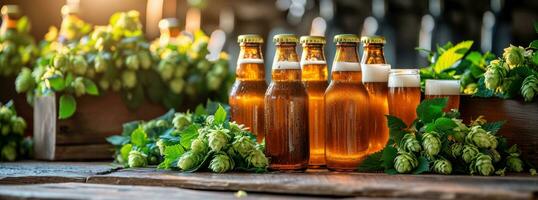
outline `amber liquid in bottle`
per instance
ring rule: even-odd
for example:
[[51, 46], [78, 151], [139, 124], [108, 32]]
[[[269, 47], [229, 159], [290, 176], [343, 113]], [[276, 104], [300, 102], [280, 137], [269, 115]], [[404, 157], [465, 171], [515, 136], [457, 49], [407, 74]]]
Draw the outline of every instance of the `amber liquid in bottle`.
[[231, 120], [244, 125], [257, 137], [257, 142], [262, 142], [264, 138], [264, 98], [267, 87], [265, 80], [264, 64], [261, 49], [261, 43], [242, 43], [237, 65], [236, 76], [236, 80], [233, 85], [230, 94], [229, 100], [231, 116]]
[[[389, 113], [388, 100], [388, 74], [390, 70], [390, 66], [386, 65], [383, 50], [383, 44], [365, 44], [363, 56], [361, 64], [363, 73], [363, 83], [367, 90], [369, 95], [370, 105], [370, 121], [369, 125], [370, 141], [369, 153], [374, 153], [383, 149], [388, 141], [389, 137], [389, 131], [386, 117]], [[366, 74], [366, 70], [371, 73]]]
[[369, 145], [368, 122], [368, 115], [369, 111], [368, 106], [368, 94], [361, 81], [362, 74], [361, 74], [357, 51], [357, 43], [338, 43], [335, 58], [332, 69], [332, 80], [325, 93], [325, 103], [327, 127], [326, 140], [326, 160], [327, 168], [339, 171], [354, 171], [357, 167], [367, 155]]
[[269, 168], [275, 170], [302, 170], [306, 168], [308, 164], [309, 150], [308, 127], [308, 97], [304, 86], [301, 81], [301, 71], [295, 48], [297, 43], [277, 43], [275, 57], [273, 62], [272, 77], [272, 81], [267, 90], [265, 97], [265, 107], [266, 155], [270, 160]]
[[325, 137], [326, 127], [324, 101], [324, 94], [328, 85], [327, 78], [328, 74], [327, 67], [323, 50], [323, 44], [304, 44], [301, 62], [302, 70], [302, 80], [305, 86], [308, 96], [308, 108], [309, 140], [310, 151], [309, 162], [309, 167], [314, 168], [318, 168], [325, 165]]

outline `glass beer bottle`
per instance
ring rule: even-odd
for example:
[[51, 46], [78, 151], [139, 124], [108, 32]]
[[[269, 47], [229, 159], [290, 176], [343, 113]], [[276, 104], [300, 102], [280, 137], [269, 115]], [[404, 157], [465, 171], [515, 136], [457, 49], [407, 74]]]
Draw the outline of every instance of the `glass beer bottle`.
[[396, 116], [401, 119], [409, 126], [417, 118], [416, 109], [419, 104], [420, 104], [421, 98], [420, 77], [418, 69], [395, 69], [390, 72], [389, 76], [388, 85], [389, 91], [388, 95], [389, 111], [390, 115]]
[[300, 42], [303, 46], [303, 50], [301, 58], [302, 76], [302, 80], [308, 95], [308, 106], [309, 142], [310, 150], [309, 165], [312, 168], [317, 168], [325, 165], [325, 131], [326, 125], [324, 103], [324, 94], [328, 85], [327, 78], [328, 77], [327, 66], [324, 53], [325, 38], [321, 36], [304, 36], [300, 38]]
[[383, 46], [385, 42], [384, 38], [380, 36], [368, 36], [361, 38], [361, 42], [364, 44], [364, 48], [361, 66], [363, 75], [362, 77], [362, 81], [367, 90], [369, 95], [370, 121], [369, 125], [370, 143], [369, 152], [372, 153], [376, 152], [384, 148], [389, 138], [389, 130], [387, 124], [387, 120], [385, 116], [389, 114], [388, 101], [387, 102], [388, 88], [388, 77], [390, 70], [390, 65], [386, 64], [383, 50]]
[[272, 67], [272, 81], [265, 94], [265, 127], [266, 155], [270, 160], [269, 168], [275, 170], [302, 170], [306, 168], [308, 164], [309, 150], [308, 125], [308, 97], [304, 86], [301, 80], [301, 69], [296, 51], [296, 47], [298, 40], [295, 35], [287, 34], [275, 35], [273, 40], [276, 46], [276, 50]]
[[229, 98], [231, 120], [245, 125], [257, 138], [257, 142], [262, 142], [264, 137], [264, 98], [267, 85], [265, 81], [264, 62], [262, 52], [263, 39], [258, 35], [241, 35], [237, 38], [240, 45], [240, 53], [237, 61], [236, 78], [231, 90]]
[[427, 79], [425, 83], [425, 99], [440, 98], [448, 98], [447, 106], [442, 111], [447, 112], [453, 109], [459, 109], [460, 99], [460, 80], [441, 80]]
[[357, 36], [349, 34], [335, 36], [336, 50], [335, 58], [332, 67], [332, 79], [325, 93], [325, 102], [327, 130], [326, 135], [326, 164], [328, 169], [340, 171], [354, 171], [357, 167], [367, 155], [369, 144], [368, 125], [369, 121], [368, 94], [365, 88], [361, 82], [361, 70], [359, 62], [357, 47], [360, 39]]

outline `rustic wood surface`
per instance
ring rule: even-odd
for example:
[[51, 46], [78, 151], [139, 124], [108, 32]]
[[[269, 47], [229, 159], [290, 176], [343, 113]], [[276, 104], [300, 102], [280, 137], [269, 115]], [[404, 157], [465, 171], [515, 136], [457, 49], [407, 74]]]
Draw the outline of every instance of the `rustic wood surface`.
[[533, 163], [534, 165], [538, 166], [538, 102], [524, 103], [523, 100], [511, 100], [475, 98], [467, 96], [462, 96], [460, 107], [462, 118], [467, 122], [472, 119], [476, 119], [479, 115], [484, 115], [488, 121], [496, 121], [507, 120], [505, 124], [500, 131], [501, 135], [505, 136], [510, 144], [518, 144], [518, 146], [521, 150], [524, 157]]
[[241, 173], [232, 173], [218, 174], [205, 172], [193, 173], [183, 173], [145, 168], [147, 169], [125, 169], [110, 174], [89, 176], [87, 183], [96, 183], [130, 185], [141, 185], [166, 186], [195, 189], [216, 190], [242, 190], [258, 192], [293, 194], [339, 196], [388, 197], [432, 198], [457, 199], [474, 199], [478, 198], [495, 199], [531, 199], [538, 191], [538, 177], [485, 177], [426, 175], [389, 175], [378, 173], [341, 173], [322, 171], [314, 171], [306, 173], [267, 173], [263, 174]]
[[[183, 173], [175, 171], [160, 170], [152, 168], [122, 169], [107, 163], [55, 162], [16, 162], [18, 163], [0, 163], [0, 185], [74, 182], [98, 184], [122, 185], [157, 186], [190, 189], [232, 192], [239, 190], [244, 190], [250, 193], [266, 193], [288, 195], [306, 195], [310, 197], [356, 197], [379, 198], [472, 199], [538, 199], [538, 177], [531, 177], [526, 174], [512, 175], [504, 177], [488, 177], [452, 175], [448, 176], [436, 175], [388, 175], [380, 173], [346, 173], [330, 172], [326, 170], [310, 170], [305, 173], [285, 173], [275, 172], [259, 174], [249, 173], [232, 173], [218, 174], [206, 172], [188, 173]], [[31, 198], [26, 195], [19, 195], [20, 199]], [[0, 187], [0, 192], [8, 188]], [[39, 192], [33, 194], [44, 195]], [[92, 190], [87, 188], [81, 190]]]
[[70, 182], [86, 182], [86, 178], [92, 175], [99, 174], [106, 174], [118, 169], [118, 167], [114, 166], [107, 162], [94, 162], [90, 163], [76, 162], [47, 162], [25, 161], [15, 162], [0, 163], [0, 184], [26, 184], [47, 183]]
[[[210, 191], [205, 191], [166, 187], [134, 186], [94, 184], [74, 183], [60, 183], [56, 184], [19, 185], [0, 185], [0, 199], [90, 199], [115, 199], [122, 200], [126, 199], [133, 200], [142, 200], [157, 199], [168, 200], [179, 199], [183, 200], [192, 199], [239, 199], [234, 196], [236, 192]], [[308, 197], [272, 194], [247, 193], [247, 196], [240, 199], [328, 199], [328, 197]]]

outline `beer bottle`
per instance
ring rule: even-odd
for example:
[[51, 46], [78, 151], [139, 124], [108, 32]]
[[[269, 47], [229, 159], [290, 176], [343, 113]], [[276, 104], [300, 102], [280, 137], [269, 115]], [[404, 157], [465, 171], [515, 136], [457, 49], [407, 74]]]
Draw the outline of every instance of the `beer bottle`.
[[328, 84], [327, 79], [327, 66], [324, 53], [325, 38], [321, 36], [304, 36], [299, 39], [303, 47], [301, 60], [302, 74], [302, 80], [308, 95], [308, 113], [309, 135], [309, 149], [310, 153], [309, 160], [309, 167], [316, 168], [325, 165], [325, 132], [326, 127], [324, 103], [324, 94]]
[[258, 35], [241, 35], [237, 38], [240, 45], [240, 53], [237, 61], [236, 78], [230, 93], [229, 100], [231, 116], [231, 120], [246, 125], [252, 133], [257, 136], [257, 142], [262, 142], [264, 137], [264, 95], [267, 88], [267, 85], [265, 81], [264, 62], [262, 52], [263, 39]]
[[368, 128], [368, 115], [369, 111], [368, 104], [368, 94], [365, 88], [361, 82], [361, 70], [357, 51], [359, 40], [357, 36], [349, 34], [335, 36], [336, 49], [335, 58], [332, 67], [332, 79], [325, 93], [325, 102], [327, 130], [326, 135], [326, 164], [328, 169], [340, 171], [353, 171], [368, 154], [369, 139]]
[[2, 24], [0, 27], [0, 34], [4, 34], [7, 30], [16, 30], [17, 28], [17, 22], [20, 17], [19, 8], [17, 5], [5, 5], [1, 7], [2, 20]]
[[265, 122], [266, 154], [270, 160], [270, 164], [269, 168], [277, 170], [301, 170], [306, 168], [308, 164], [309, 150], [308, 127], [308, 97], [304, 86], [301, 81], [301, 71], [298, 57], [296, 51], [296, 47], [298, 40], [295, 35], [285, 34], [275, 35], [273, 40], [276, 46], [276, 50], [273, 62], [272, 71], [272, 81], [265, 95]]
[[390, 70], [390, 65], [386, 64], [383, 50], [383, 46], [385, 42], [384, 38], [380, 36], [368, 36], [361, 38], [361, 42], [364, 44], [364, 48], [361, 66], [363, 74], [362, 81], [368, 92], [370, 103], [370, 121], [369, 125], [370, 141], [370, 147], [369, 152], [372, 153], [376, 152], [384, 148], [389, 138], [389, 129], [388, 129], [386, 116], [389, 112], [387, 97], [388, 93], [388, 77]]

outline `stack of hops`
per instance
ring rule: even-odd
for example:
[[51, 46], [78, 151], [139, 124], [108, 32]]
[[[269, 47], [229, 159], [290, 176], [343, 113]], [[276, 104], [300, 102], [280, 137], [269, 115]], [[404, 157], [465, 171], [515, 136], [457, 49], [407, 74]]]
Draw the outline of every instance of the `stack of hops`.
[[25, 120], [19, 116], [18, 117], [12, 102], [9, 102], [3, 106], [0, 102], [0, 161], [13, 161], [17, 159], [30, 157], [32, 153], [32, 140], [28, 138], [24, 138], [24, 133], [27, 126]]

